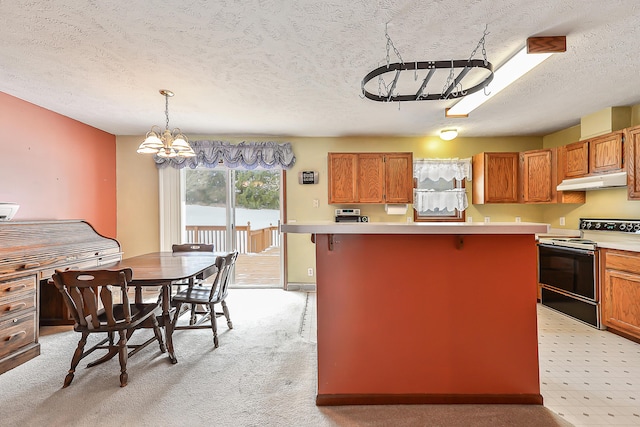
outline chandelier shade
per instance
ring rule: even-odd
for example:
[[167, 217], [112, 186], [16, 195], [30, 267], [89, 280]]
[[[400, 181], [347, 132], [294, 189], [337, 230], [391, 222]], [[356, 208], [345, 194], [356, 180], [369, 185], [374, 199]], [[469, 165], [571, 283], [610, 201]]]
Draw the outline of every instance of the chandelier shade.
[[168, 90], [160, 90], [160, 94], [165, 96], [165, 105], [166, 127], [163, 131], [159, 126], [152, 126], [151, 130], [147, 133], [144, 140], [137, 149], [137, 153], [144, 154], [154, 154], [160, 157], [166, 158], [183, 157], [193, 157], [196, 155], [189, 143], [187, 137], [183, 134], [179, 128], [169, 129], [168, 98], [174, 96], [174, 93]]

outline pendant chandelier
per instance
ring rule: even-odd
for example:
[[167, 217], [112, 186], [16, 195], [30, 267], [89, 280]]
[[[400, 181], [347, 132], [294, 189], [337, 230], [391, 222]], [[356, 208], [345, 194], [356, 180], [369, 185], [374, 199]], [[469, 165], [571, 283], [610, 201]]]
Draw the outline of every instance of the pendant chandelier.
[[147, 133], [144, 141], [142, 142], [137, 150], [137, 153], [148, 154], [155, 154], [160, 157], [166, 158], [181, 157], [193, 157], [196, 155], [189, 143], [187, 138], [178, 127], [170, 131], [169, 126], [168, 99], [174, 96], [173, 92], [164, 89], [159, 91], [165, 98], [165, 106], [166, 126], [164, 131], [158, 126], [152, 126], [151, 130]]

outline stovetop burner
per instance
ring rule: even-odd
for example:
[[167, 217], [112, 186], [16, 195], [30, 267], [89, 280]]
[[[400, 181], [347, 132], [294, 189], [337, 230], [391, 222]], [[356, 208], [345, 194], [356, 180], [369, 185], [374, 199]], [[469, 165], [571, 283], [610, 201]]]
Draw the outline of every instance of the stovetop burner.
[[581, 238], [569, 237], [546, 238], [540, 239], [540, 243], [550, 245], [589, 250], [595, 250], [598, 246], [598, 242], [633, 242], [640, 241], [640, 220], [630, 219], [588, 219], [580, 218], [579, 228], [581, 233]]

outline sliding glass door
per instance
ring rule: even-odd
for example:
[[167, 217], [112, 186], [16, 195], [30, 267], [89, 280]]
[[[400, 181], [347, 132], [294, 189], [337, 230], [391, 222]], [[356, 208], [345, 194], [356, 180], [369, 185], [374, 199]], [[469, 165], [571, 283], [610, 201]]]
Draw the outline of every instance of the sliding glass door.
[[281, 180], [282, 172], [278, 170], [233, 170], [225, 168], [210, 169], [206, 168], [188, 169], [184, 169], [185, 215], [183, 235], [187, 243], [214, 243], [216, 251], [225, 251], [238, 250], [239, 255], [232, 284], [236, 287], [282, 287], [279, 223], [281, 216]]

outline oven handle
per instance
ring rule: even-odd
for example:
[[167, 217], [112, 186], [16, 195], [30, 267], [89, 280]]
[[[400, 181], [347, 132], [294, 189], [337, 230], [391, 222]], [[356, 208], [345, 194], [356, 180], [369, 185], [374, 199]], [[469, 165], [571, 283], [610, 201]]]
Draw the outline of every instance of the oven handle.
[[596, 251], [592, 250], [575, 248], [569, 247], [550, 244], [540, 243], [538, 243], [538, 246], [561, 251], [565, 251], [583, 254], [588, 255], [594, 255]]

